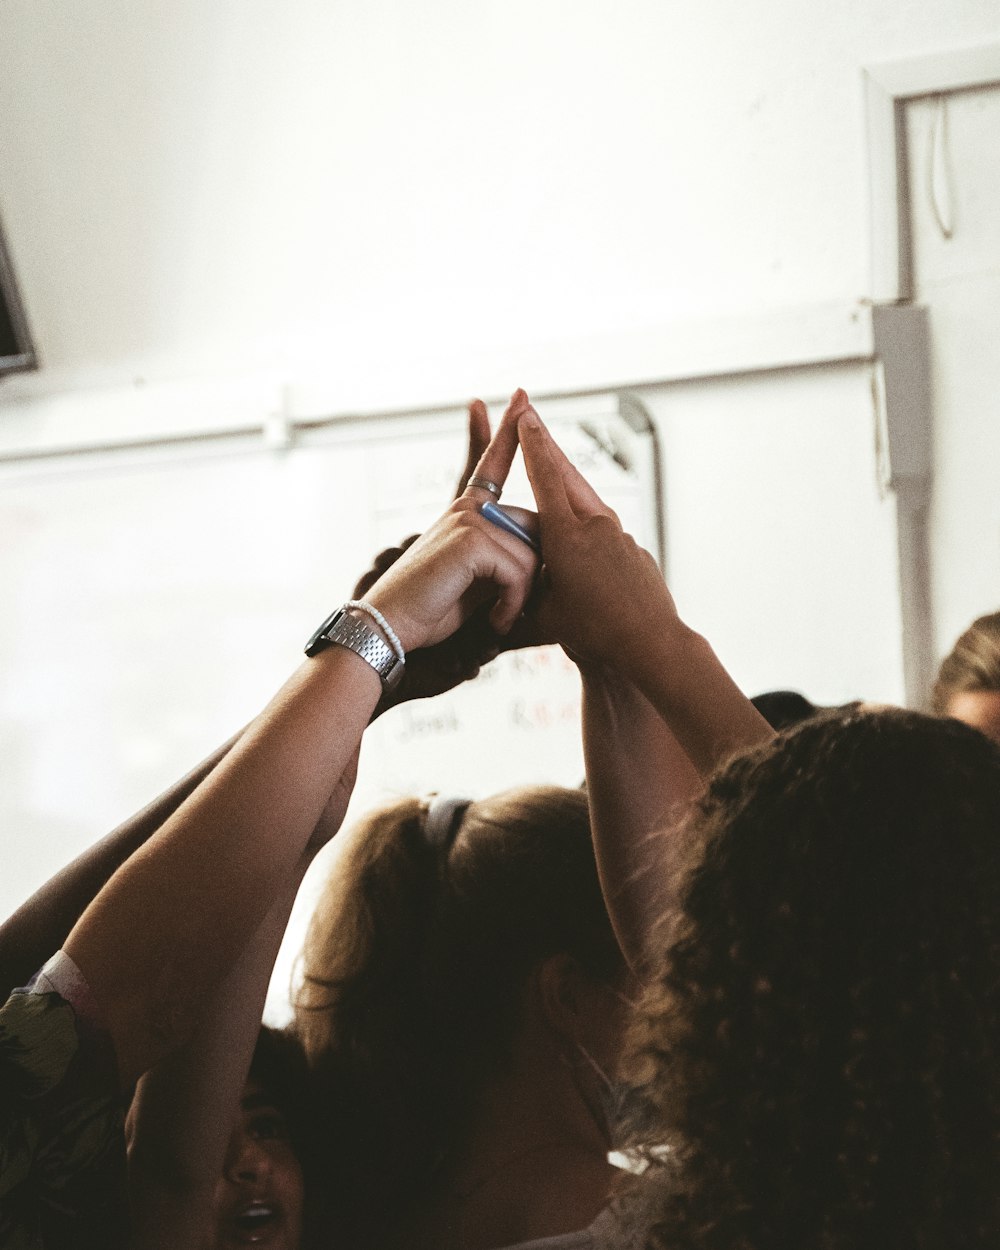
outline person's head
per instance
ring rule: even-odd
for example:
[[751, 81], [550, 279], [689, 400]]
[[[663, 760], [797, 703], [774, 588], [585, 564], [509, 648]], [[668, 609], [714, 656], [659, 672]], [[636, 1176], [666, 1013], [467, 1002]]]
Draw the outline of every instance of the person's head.
[[347, 835], [316, 910], [304, 948], [302, 985], [296, 1000], [296, 1024], [335, 1122], [337, 1157], [329, 1162], [332, 1213], [353, 1236], [403, 1212], [441, 1167], [453, 1163], [488, 1091], [524, 1069], [552, 1063], [555, 1083], [572, 1069], [596, 1104], [601, 1093], [588, 1060], [613, 1073], [625, 1021], [619, 993], [626, 971], [601, 895], [590, 834], [587, 797], [579, 791], [536, 786], [468, 804], [404, 800], [374, 814]]
[[959, 638], [950, 652], [941, 663], [933, 693], [933, 709], [940, 715], [953, 717], [971, 725], [1000, 743], [1000, 611], [978, 618]]
[[857, 710], [815, 719], [728, 764], [712, 781], [686, 828], [677, 906], [658, 939], [663, 954], [659, 972], [639, 1007], [630, 1073], [647, 1094], [645, 1139], [664, 1174], [657, 1245], [677, 1250], [849, 1250], [994, 1246], [1000, 1221], [1000, 757], [996, 745], [959, 723], [897, 710]]
[[301, 1047], [292, 1035], [265, 1027], [261, 1031], [229, 1142], [222, 1175], [217, 1183], [213, 1211], [213, 1237], [209, 1244], [210, 1250], [229, 1250], [253, 1244], [271, 1250], [299, 1250], [303, 1232], [305, 1186], [303, 1161], [306, 1151], [307, 1067]]
[[751, 701], [757, 710], [768, 722], [772, 728], [778, 731], [790, 728], [825, 710], [816, 705], [799, 692], [790, 690], [775, 690], [763, 692], [752, 697]]

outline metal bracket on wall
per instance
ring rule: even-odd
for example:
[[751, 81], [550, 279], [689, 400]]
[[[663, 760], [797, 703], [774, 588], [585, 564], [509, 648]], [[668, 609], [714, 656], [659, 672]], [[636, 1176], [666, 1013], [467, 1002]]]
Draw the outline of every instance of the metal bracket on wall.
[[914, 282], [909, 156], [905, 108], [910, 101], [1000, 84], [1000, 43], [994, 42], [871, 64], [863, 69], [869, 172], [869, 233], [873, 339], [877, 371], [881, 370], [884, 485], [897, 496], [900, 592], [903, 635], [904, 685], [910, 706], [928, 707], [934, 670], [928, 524], [933, 465], [930, 342], [928, 309], [912, 305]]
[[934, 671], [928, 520], [933, 470], [931, 375], [929, 321], [926, 307], [889, 304], [872, 308], [873, 343], [879, 380], [876, 401], [876, 420], [878, 428], [880, 483], [896, 500], [898, 566], [904, 687], [908, 706], [919, 708], [927, 707]]

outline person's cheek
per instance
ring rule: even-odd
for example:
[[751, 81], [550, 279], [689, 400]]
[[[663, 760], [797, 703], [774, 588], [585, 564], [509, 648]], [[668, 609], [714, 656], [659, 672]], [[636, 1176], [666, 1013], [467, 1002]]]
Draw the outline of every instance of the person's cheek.
[[198, 1250], [213, 1250], [223, 1244], [224, 1235], [223, 1230], [223, 1223], [230, 1197], [229, 1188], [224, 1178], [220, 1178], [216, 1183], [213, 1196], [210, 1228], [200, 1246]]
[[302, 1169], [297, 1157], [289, 1146], [283, 1146], [272, 1158], [272, 1175], [276, 1178], [280, 1178], [280, 1192], [278, 1196], [286, 1213], [289, 1229], [296, 1242], [301, 1238], [304, 1214], [304, 1179]]

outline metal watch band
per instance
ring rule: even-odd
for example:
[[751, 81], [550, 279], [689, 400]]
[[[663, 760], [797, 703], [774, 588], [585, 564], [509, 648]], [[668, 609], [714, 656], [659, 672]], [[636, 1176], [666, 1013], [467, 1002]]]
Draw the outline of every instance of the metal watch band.
[[314, 656], [330, 645], [339, 645], [351, 650], [367, 662], [378, 674], [385, 690], [392, 690], [402, 678], [405, 666], [385, 640], [364, 622], [354, 617], [343, 606], [326, 619], [305, 645], [306, 656]]

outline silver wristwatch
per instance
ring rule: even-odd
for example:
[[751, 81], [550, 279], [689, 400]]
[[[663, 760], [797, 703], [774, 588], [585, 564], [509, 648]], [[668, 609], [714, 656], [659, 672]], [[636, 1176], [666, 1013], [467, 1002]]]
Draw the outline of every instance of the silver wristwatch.
[[370, 665], [378, 674], [386, 691], [394, 689], [403, 676], [405, 665], [393, 649], [376, 631], [341, 607], [329, 616], [311, 636], [305, 648], [305, 655], [312, 657], [331, 645], [343, 646], [356, 653]]

